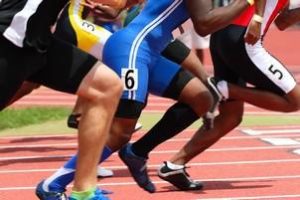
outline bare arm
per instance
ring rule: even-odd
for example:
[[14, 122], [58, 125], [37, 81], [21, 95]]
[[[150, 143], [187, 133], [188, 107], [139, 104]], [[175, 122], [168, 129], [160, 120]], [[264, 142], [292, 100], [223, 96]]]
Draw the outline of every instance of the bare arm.
[[187, 6], [196, 31], [199, 35], [204, 36], [223, 28], [228, 25], [249, 6], [248, 0], [235, 0], [227, 6], [214, 9], [212, 9], [212, 1], [204, 0], [186, 0]]
[[91, 0], [91, 2], [93, 2], [95, 4], [101, 4], [112, 7], [117, 9], [121, 9], [125, 7], [127, 3], [127, 0]]
[[116, 9], [122, 9], [126, 7], [130, 7], [136, 4], [138, 4], [144, 2], [144, 0], [90, 0], [97, 4], [101, 4], [112, 7]]
[[291, 10], [289, 10], [287, 6], [278, 16], [275, 21], [276, 26], [281, 30], [284, 30], [294, 24], [300, 21], [300, 8], [296, 8]]
[[263, 22], [264, 10], [265, 10], [266, 0], [257, 0], [255, 4], [255, 14], [248, 26], [248, 28], [244, 38], [246, 43], [254, 45], [260, 38], [261, 36], [261, 26]]

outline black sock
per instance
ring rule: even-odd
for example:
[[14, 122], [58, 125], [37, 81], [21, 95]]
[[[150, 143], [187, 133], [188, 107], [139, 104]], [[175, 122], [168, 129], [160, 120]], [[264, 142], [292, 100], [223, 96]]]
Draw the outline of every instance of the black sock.
[[167, 140], [178, 134], [189, 126], [199, 118], [195, 112], [188, 105], [181, 103], [177, 103], [170, 107], [160, 121], [141, 138], [132, 145], [132, 150], [136, 155], [141, 157], [148, 158], [148, 154], [157, 146]]

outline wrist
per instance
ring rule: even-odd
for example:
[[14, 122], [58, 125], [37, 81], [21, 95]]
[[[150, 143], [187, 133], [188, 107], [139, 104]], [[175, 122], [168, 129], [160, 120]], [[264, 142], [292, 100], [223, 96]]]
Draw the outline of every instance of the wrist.
[[254, 5], [254, 0], [247, 0], [247, 1], [250, 6]]
[[252, 18], [253, 21], [254, 19], [254, 21], [259, 23], [263, 23], [263, 17], [257, 14], [254, 14]]

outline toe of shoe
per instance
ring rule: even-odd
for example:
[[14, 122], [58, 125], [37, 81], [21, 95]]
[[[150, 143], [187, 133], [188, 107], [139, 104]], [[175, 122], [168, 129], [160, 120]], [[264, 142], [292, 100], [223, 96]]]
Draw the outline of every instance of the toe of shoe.
[[156, 188], [154, 184], [150, 181], [146, 184], [145, 184], [143, 188], [150, 193], [154, 193], [156, 190]]

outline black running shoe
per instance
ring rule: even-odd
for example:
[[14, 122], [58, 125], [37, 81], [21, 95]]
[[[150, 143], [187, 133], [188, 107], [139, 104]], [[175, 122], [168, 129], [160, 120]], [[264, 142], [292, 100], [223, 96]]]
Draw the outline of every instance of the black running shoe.
[[174, 170], [169, 168], [166, 161], [164, 163], [158, 171], [158, 176], [162, 179], [170, 183], [176, 187], [180, 190], [186, 191], [191, 190], [200, 190], [203, 188], [203, 184], [201, 182], [192, 180], [189, 176], [185, 169], [186, 169], [186, 167], [179, 169]]
[[147, 159], [145, 158], [140, 157], [134, 154], [131, 149], [131, 144], [128, 143], [128, 144], [122, 147], [119, 151], [119, 156], [121, 159], [127, 166], [132, 176], [138, 185], [142, 188], [150, 193], [154, 193], [156, 189], [154, 185], [151, 181], [148, 174], [147, 167]]
[[68, 127], [76, 129], [78, 129], [79, 123], [79, 119], [81, 116], [81, 114], [70, 114], [68, 118], [67, 123]]

